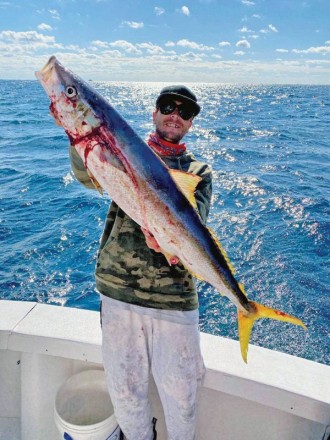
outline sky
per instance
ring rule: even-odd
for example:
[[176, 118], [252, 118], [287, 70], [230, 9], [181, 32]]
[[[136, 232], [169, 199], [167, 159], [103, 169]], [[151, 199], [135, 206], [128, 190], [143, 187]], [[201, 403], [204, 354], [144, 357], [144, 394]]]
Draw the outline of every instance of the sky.
[[119, 0], [0, 0], [0, 79], [34, 79], [34, 72], [42, 67], [51, 55], [55, 55], [66, 66], [85, 79], [115, 81], [198, 82], [258, 84], [330, 84], [330, 0]]

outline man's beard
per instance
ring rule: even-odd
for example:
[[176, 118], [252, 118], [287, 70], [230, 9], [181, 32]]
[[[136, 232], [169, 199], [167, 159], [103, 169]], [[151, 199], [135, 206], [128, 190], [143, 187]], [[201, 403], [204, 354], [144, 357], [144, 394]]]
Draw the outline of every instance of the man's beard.
[[156, 129], [156, 132], [160, 138], [167, 140], [175, 144], [179, 143], [180, 141], [183, 137], [181, 134], [177, 134], [175, 137], [175, 135], [171, 135], [171, 137], [165, 132], [159, 129]]

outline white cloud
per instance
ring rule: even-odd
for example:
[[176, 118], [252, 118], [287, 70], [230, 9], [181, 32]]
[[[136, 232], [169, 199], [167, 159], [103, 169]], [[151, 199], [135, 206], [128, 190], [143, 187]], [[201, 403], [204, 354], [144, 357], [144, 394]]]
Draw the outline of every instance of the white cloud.
[[156, 6], [154, 9], [155, 12], [157, 16], [159, 16], [165, 13], [165, 9], [161, 7]]
[[0, 59], [13, 55], [14, 56], [26, 55], [26, 57], [47, 52], [47, 56], [51, 52], [64, 49], [63, 44], [56, 44], [54, 36], [46, 36], [35, 31], [17, 32], [8, 30], [0, 32]]
[[241, 3], [247, 6], [251, 6], [255, 5], [255, 2], [247, 0], [241, 0]]
[[[318, 47], [302, 46], [292, 50], [292, 46], [285, 50], [286, 45], [277, 45], [278, 49], [273, 50], [273, 60], [262, 61], [257, 59], [246, 59], [254, 45], [251, 38], [261, 37], [248, 30], [252, 23], [247, 22], [245, 28], [241, 25], [243, 31], [235, 41], [221, 41], [212, 47], [204, 45], [202, 37], [198, 42], [187, 39], [168, 41], [158, 45], [154, 40], [138, 43], [122, 40], [94, 40], [85, 46], [64, 44], [62, 39], [59, 44], [46, 28], [40, 29], [48, 22], [46, 18], [38, 20], [39, 26], [34, 31], [16, 32], [9, 30], [0, 31], [0, 74], [2, 78], [14, 78], [31, 79], [35, 69], [42, 66], [50, 54], [55, 53], [63, 64], [71, 68], [84, 78], [106, 79], [134, 81], [196, 81], [196, 77], [205, 82], [241, 82], [243, 77], [254, 83], [330, 83], [330, 39], [321, 43]], [[231, 57], [224, 61], [220, 55], [230, 51]], [[275, 26], [267, 24], [267, 33], [275, 32]], [[285, 61], [289, 54], [294, 62]], [[182, 69], [189, 60], [189, 69]], [[54, 23], [51, 19], [48, 12], [48, 21]], [[235, 49], [227, 51], [227, 46]], [[155, 11], [151, 11], [155, 18]]]
[[218, 44], [220, 47], [231, 46], [231, 43], [227, 41], [221, 41], [223, 42], [219, 42]]
[[121, 49], [130, 54], [135, 54], [137, 55], [142, 53], [141, 51], [136, 48], [133, 44], [125, 40], [118, 40], [116, 41], [108, 44], [112, 47], [115, 47]]
[[60, 16], [58, 11], [55, 9], [49, 9], [48, 11], [52, 17], [53, 19], [60, 20]]
[[215, 49], [212, 47], [197, 43], [186, 39], [182, 39], [177, 42], [177, 46], [186, 47], [190, 48], [191, 49], [203, 51], [210, 51]]
[[165, 52], [164, 49], [163, 49], [159, 46], [149, 42], [150, 43], [145, 43], [137, 44], [137, 45], [139, 48], [147, 50], [148, 53], [153, 54], [161, 54]]
[[260, 33], [264, 33], [265, 34], [271, 32], [277, 33], [278, 31], [276, 27], [273, 25], [271, 24], [270, 23], [266, 29], [262, 29], [261, 28]]
[[252, 46], [251, 45], [247, 40], [240, 40], [236, 43], [236, 47], [239, 47], [248, 49]]
[[182, 6], [181, 11], [184, 15], [188, 16], [190, 15], [190, 11], [188, 7], [186, 6]]
[[268, 25], [270, 26], [268, 26], [271, 31], [277, 33], [278, 31], [276, 27], [274, 25], [270, 24]]
[[[200, 82], [221, 82], [234, 84], [243, 82], [257, 84], [263, 83], [274, 84], [288, 83], [293, 84], [329, 84], [330, 72], [330, 60], [305, 60], [289, 61], [277, 60], [269, 61], [245, 60], [244, 52], [237, 52], [236, 58], [225, 61], [212, 56], [208, 57], [205, 53], [193, 53], [189, 52], [181, 56], [164, 54], [158, 55], [151, 55], [143, 52], [141, 57], [125, 55], [121, 56], [122, 49], [101, 51], [91, 53], [90, 48], [79, 48], [79, 50], [70, 50], [66, 47], [56, 52], [60, 61], [84, 78], [91, 78], [95, 80], [107, 80], [111, 79], [117, 81], [152, 81], [185, 82], [196, 81], [196, 76]], [[0, 77], [10, 79], [33, 79], [33, 73], [38, 66], [42, 67], [46, 61], [49, 53], [42, 55], [37, 52], [31, 54], [25, 50], [18, 53], [16, 49], [9, 53], [8, 45], [0, 41]], [[182, 62], [182, 68], [189, 60], [189, 69], [183, 69], [177, 64]], [[155, 63], [157, 63], [157, 69], [155, 72]]]
[[197, 61], [202, 60], [203, 57], [205, 57], [205, 54], [197, 54], [192, 52], [188, 52], [188, 53], [183, 54], [178, 57], [180, 58], [178, 59], [186, 61], [185, 60]]
[[103, 55], [107, 57], [115, 58], [119, 58], [123, 57], [122, 53], [120, 51], [116, 50], [107, 50], [103, 52], [101, 56], [103, 56]]
[[110, 47], [109, 46], [109, 43], [103, 41], [97, 40], [95, 40], [91, 42], [91, 45], [101, 49], [106, 48]]
[[293, 53], [312, 54], [323, 54], [330, 53], [330, 46], [321, 46], [319, 47], [311, 47], [307, 49], [303, 50], [295, 49], [292, 50]]
[[144, 27], [144, 23], [143, 22], [127, 21], [122, 21], [123, 26], [124, 25], [128, 25], [127, 26], [133, 29], [139, 29]]
[[45, 23], [42, 23], [38, 25], [38, 29], [45, 31], [51, 31], [53, 30], [52, 26], [49, 25]]
[[254, 31], [249, 29], [245, 26], [238, 31], [241, 33], [254, 33]]
[[0, 39], [4, 41], [12, 42], [29, 43], [33, 42], [50, 43], [55, 43], [55, 38], [52, 36], [46, 36], [35, 31], [18, 32], [7, 30], [9, 31], [4, 31], [0, 32]]
[[[84, 50], [86, 49], [82, 49], [80, 46], [71, 44], [72, 45], [65, 46], [65, 47], [61, 45], [61, 48], [66, 50], [70, 50], [80, 52], [86, 51]], [[60, 46], [59, 44], [58, 46]]]
[[326, 60], [322, 59], [324, 60], [307, 60], [304, 62], [308, 65], [317, 65], [319, 66], [326, 65], [324, 66], [329, 65], [330, 67], [330, 60]]

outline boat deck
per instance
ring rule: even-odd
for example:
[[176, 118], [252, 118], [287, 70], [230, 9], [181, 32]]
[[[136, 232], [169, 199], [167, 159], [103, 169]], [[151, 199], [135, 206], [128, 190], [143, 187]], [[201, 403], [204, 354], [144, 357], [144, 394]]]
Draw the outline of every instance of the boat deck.
[[[330, 420], [330, 367], [303, 359], [250, 345], [248, 366], [241, 359], [238, 343], [232, 340], [202, 333], [201, 341], [206, 370], [206, 375], [199, 401], [199, 418], [197, 440], [324, 440], [328, 440]], [[92, 368], [102, 368], [99, 314], [92, 311], [33, 303], [1, 300], [0, 305], [0, 440], [54, 440], [59, 438], [54, 421], [54, 399], [59, 388], [67, 378], [79, 371]], [[164, 421], [156, 387], [151, 385], [150, 395], [155, 415], [159, 420], [158, 424], [159, 440], [166, 440]]]

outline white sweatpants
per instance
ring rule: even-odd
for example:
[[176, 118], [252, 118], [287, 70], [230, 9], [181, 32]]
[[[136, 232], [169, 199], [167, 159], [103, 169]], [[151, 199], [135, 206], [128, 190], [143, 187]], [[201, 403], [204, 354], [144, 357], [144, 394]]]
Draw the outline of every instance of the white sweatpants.
[[150, 369], [153, 376], [162, 402], [168, 435], [168, 440], [193, 440], [195, 435], [196, 411], [196, 401], [198, 389], [201, 384], [204, 374], [204, 365], [201, 354], [199, 329], [197, 324], [187, 325], [154, 318], [140, 313], [111, 306], [107, 301], [102, 301], [102, 333], [103, 341], [102, 346], [104, 367], [109, 391], [114, 407], [116, 419], [128, 440], [153, 440], [151, 408], [148, 399], [148, 388]]

